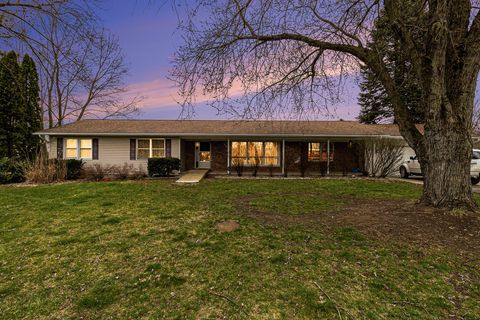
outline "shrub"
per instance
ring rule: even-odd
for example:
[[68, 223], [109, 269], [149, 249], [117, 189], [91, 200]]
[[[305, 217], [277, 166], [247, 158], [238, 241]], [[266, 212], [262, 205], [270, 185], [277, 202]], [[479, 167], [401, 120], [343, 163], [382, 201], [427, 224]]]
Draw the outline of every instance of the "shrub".
[[0, 158], [0, 183], [4, 184], [9, 183], [16, 183], [24, 181], [24, 172], [22, 164], [17, 160], [4, 157], [6, 158]]
[[259, 174], [258, 173], [260, 166], [261, 161], [260, 157], [257, 156], [257, 151], [255, 148], [255, 152], [254, 163], [253, 161], [252, 167], [253, 171], [252, 172], [252, 176], [255, 177]]
[[53, 159], [48, 159], [47, 155], [43, 153], [38, 153], [34, 160], [24, 163], [24, 171], [27, 182], [32, 183], [36, 183], [43, 184], [57, 182], [65, 180], [67, 175], [67, 165], [66, 161]]
[[232, 162], [233, 166], [234, 167], [236, 172], [239, 177], [243, 175], [244, 164], [244, 160], [240, 158], [235, 158], [231, 160], [233, 161]]
[[389, 176], [398, 171], [400, 165], [402, 161], [404, 144], [402, 140], [389, 139], [385, 138], [376, 138], [378, 139], [368, 140], [363, 143], [363, 148], [365, 159], [365, 166], [364, 171], [366, 171], [369, 176], [383, 178]]
[[168, 157], [164, 158], [148, 158], [148, 175], [152, 177], [157, 176], [169, 176], [173, 170], [180, 170], [180, 160], [177, 158]]
[[95, 164], [87, 166], [84, 171], [84, 175], [85, 179], [89, 180], [98, 181], [103, 180], [105, 177], [109, 172], [110, 171], [108, 167], [106, 167], [99, 163], [95, 163]]
[[270, 164], [268, 167], [269, 175], [271, 177], [273, 177], [275, 169], [275, 168], [274, 164]]
[[305, 177], [307, 170], [309, 166], [309, 164], [307, 156], [304, 156], [302, 155], [299, 161], [299, 169], [301, 177]]
[[133, 173], [133, 168], [134, 168], [133, 164], [129, 164], [125, 162], [122, 166], [116, 165], [111, 166], [109, 170], [109, 174], [115, 179], [124, 180], [128, 179]]
[[130, 178], [131, 176], [131, 179], [137, 180], [145, 178], [147, 175], [145, 170], [143, 166], [144, 165], [139, 165], [138, 169], [134, 169], [131, 173]]
[[68, 180], [75, 180], [81, 178], [84, 162], [83, 160], [69, 159], [65, 160], [67, 169], [66, 178]]

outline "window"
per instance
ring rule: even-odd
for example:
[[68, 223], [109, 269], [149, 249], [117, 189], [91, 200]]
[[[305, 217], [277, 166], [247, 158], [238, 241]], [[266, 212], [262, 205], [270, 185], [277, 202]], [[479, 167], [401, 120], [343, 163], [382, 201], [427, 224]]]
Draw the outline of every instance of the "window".
[[91, 159], [92, 157], [92, 140], [90, 139], [80, 139], [80, 158], [85, 159]]
[[321, 159], [321, 150], [322, 144], [320, 143], [309, 143], [308, 146], [308, 161], [320, 161]]
[[92, 139], [73, 139], [67, 138], [65, 144], [65, 159], [92, 159]]
[[78, 139], [66, 139], [66, 150], [65, 157], [68, 159], [76, 159], [78, 156]]
[[238, 162], [242, 162], [246, 165], [254, 165], [257, 163], [263, 166], [279, 166], [279, 144], [276, 142], [232, 142], [232, 162], [236, 163]]
[[327, 142], [312, 142], [308, 144], [308, 161], [316, 162], [317, 161], [327, 161], [328, 153], [328, 151], [330, 152], [330, 161], [334, 161], [334, 144], [330, 142], [330, 150], [329, 150], [328, 149]]
[[198, 149], [198, 160], [201, 162], [207, 162], [211, 161], [211, 155], [210, 151], [211, 145], [210, 147], [210, 142], [198, 142], [197, 141], [196, 146]]
[[144, 159], [161, 157], [165, 157], [165, 139], [137, 139], [137, 159]]

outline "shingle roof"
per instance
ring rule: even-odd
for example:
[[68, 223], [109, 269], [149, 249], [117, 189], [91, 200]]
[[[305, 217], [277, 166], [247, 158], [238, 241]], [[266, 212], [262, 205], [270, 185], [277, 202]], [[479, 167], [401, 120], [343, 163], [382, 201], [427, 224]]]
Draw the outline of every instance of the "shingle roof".
[[65, 134], [70, 135], [77, 134], [88, 135], [148, 135], [191, 136], [196, 135], [209, 136], [256, 135], [260, 136], [264, 135], [269, 136], [277, 135], [282, 136], [355, 136], [383, 135], [400, 136], [398, 126], [394, 124], [369, 125], [353, 121], [246, 121], [221, 120], [83, 120], [55, 128], [43, 130], [40, 134], [60, 135]]

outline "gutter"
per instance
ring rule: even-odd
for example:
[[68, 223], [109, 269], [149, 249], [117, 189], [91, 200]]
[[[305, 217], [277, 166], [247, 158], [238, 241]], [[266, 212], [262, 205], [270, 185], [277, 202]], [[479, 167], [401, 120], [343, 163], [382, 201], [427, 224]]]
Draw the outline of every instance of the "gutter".
[[350, 138], [396, 138], [403, 139], [403, 136], [397, 136], [381, 134], [361, 135], [352, 135], [330, 134], [307, 134], [303, 135], [295, 134], [227, 134], [205, 133], [133, 133], [69, 133], [47, 132], [35, 132], [34, 135], [44, 136], [46, 135], [51, 136], [95, 136], [118, 137], [137, 137], [141, 136], [150, 137], [222, 137], [262, 137], [293, 138], [327, 137]]

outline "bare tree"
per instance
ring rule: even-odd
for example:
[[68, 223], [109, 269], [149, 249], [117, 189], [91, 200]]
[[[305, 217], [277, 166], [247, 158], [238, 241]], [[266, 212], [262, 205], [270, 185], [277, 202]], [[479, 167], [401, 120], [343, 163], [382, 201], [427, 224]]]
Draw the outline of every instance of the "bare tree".
[[0, 39], [8, 46], [14, 45], [16, 41], [21, 43], [36, 53], [35, 49], [42, 46], [42, 40], [46, 40], [46, 36], [39, 27], [39, 20], [49, 17], [56, 18], [59, 23], [66, 27], [71, 26], [71, 21], [87, 20], [92, 18], [93, 14], [92, 7], [96, 5], [96, 0], [87, 1], [81, 0], [76, 1], [70, 0], [32, 0], [28, 1], [0, 1]]
[[[182, 27], [185, 35], [185, 42], [178, 50], [172, 77], [178, 84], [186, 106], [190, 105], [199, 92], [213, 96], [214, 102], [221, 110], [241, 103], [246, 106], [241, 114], [255, 117], [290, 111], [297, 115], [316, 110], [327, 101], [335, 100], [339, 79], [357, 63], [366, 65], [377, 75], [390, 98], [394, 109], [394, 116], [402, 135], [418, 156], [424, 173], [424, 189], [421, 201], [425, 204], [440, 207], [460, 207], [477, 208], [471, 194], [470, 175], [470, 161], [472, 144], [471, 129], [474, 99], [480, 63], [480, 25], [479, 2], [474, 0], [224, 0], [200, 1], [199, 7], [193, 9]], [[374, 22], [383, 11], [420, 83], [422, 94], [420, 102], [425, 114], [424, 131], [416, 126], [408, 109], [402, 101], [397, 85], [389, 73], [383, 57], [371, 42], [371, 30]], [[231, 96], [232, 88], [245, 94], [236, 100]], [[404, 6], [405, 1], [410, 1], [412, 5]]]
[[[97, 1], [49, 0], [34, 0], [24, 3], [0, 3], [0, 13], [6, 14], [0, 25], [3, 31], [0, 35], [8, 46], [22, 47], [24, 52], [29, 52], [36, 58], [37, 64], [40, 68], [41, 100], [46, 122], [48, 127], [58, 126], [68, 122], [81, 120], [86, 117], [109, 118], [127, 117], [137, 111], [138, 97], [123, 99], [127, 90], [123, 80], [128, 70], [117, 38], [101, 27], [92, 7]], [[2, 5], [6, 8], [4, 12]]]
[[54, 17], [42, 21], [42, 31], [46, 36], [46, 41], [40, 49], [41, 56], [46, 58], [44, 62], [41, 74], [42, 94], [42, 102], [49, 127], [59, 126], [69, 121], [77, 121], [87, 117], [109, 118], [114, 117], [125, 117], [137, 111], [138, 97], [128, 101], [122, 100], [122, 94], [127, 91], [123, 79], [128, 72], [121, 49], [116, 38], [94, 24], [90, 25], [85, 21], [79, 20], [74, 24], [75, 28], [62, 26]]

